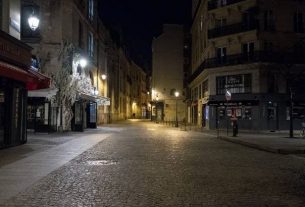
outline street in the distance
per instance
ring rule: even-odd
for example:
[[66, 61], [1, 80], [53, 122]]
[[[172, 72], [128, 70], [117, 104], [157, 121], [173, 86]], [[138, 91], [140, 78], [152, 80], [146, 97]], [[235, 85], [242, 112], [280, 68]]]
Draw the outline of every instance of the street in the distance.
[[[2, 206], [141, 206], [170, 206], [174, 207], [199, 206], [305, 206], [305, 158], [267, 152], [224, 141], [203, 132], [185, 131], [159, 124], [141, 121], [129, 121], [112, 127], [111, 135], [73, 159], [7, 200], [1, 200]], [[101, 129], [95, 133], [107, 133]], [[3, 169], [5, 165], [0, 168], [0, 175]]]

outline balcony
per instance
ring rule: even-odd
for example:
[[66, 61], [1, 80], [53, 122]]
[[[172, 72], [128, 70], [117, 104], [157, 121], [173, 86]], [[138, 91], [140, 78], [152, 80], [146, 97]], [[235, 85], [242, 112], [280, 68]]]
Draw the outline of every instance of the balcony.
[[305, 64], [305, 58], [304, 60], [305, 53], [278, 53], [270, 51], [255, 51], [255, 52], [247, 54], [238, 54], [225, 56], [225, 57], [221, 59], [217, 58], [213, 58], [205, 60], [194, 72], [189, 78], [189, 83], [191, 82], [206, 69], [211, 68], [221, 67], [228, 66], [244, 64], [256, 63], [258, 62], [273, 63], [289, 65], [294, 64]]
[[215, 28], [208, 31], [208, 39], [210, 39], [225, 36], [249, 31], [253, 30], [258, 29], [258, 23], [255, 21], [248, 23], [240, 23], [224, 26]]
[[212, 0], [208, 2], [208, 10], [211, 10], [223, 7], [237, 3], [244, 1], [246, 0]]

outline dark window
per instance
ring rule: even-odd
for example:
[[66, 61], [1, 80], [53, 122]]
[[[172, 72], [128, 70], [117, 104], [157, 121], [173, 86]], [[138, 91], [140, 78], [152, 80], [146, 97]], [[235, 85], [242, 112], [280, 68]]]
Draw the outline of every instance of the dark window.
[[94, 38], [92, 33], [90, 31], [88, 34], [88, 53], [89, 57], [93, 57], [94, 49]]
[[88, 16], [91, 21], [93, 20], [94, 14], [94, 0], [88, 0]]
[[80, 20], [79, 23], [79, 29], [78, 34], [79, 32], [78, 37], [78, 43], [80, 48], [83, 48], [83, 26]]
[[303, 18], [303, 14], [300, 12], [295, 12], [294, 17], [294, 31], [298, 33], [304, 33], [304, 27]]
[[221, 64], [221, 63], [225, 63], [226, 61], [226, 48], [224, 47], [222, 48], [217, 48], [217, 62]]
[[243, 56], [245, 59], [249, 59], [253, 58], [254, 54], [254, 43], [253, 42], [249, 43], [243, 44], [242, 48], [243, 50]]
[[272, 51], [273, 49], [273, 43], [268, 41], [265, 41], [264, 44], [264, 50], [267, 51]]
[[0, 28], [2, 28], [2, 21], [3, 15], [2, 17], [3, 13], [2, 2], [2, 0], [0, 0]]
[[267, 31], [275, 31], [275, 24], [273, 12], [272, 10], [266, 10], [264, 13], [264, 30]]
[[216, 77], [216, 89], [217, 95], [220, 95], [225, 94], [225, 91], [228, 90], [232, 93], [251, 93], [252, 89], [252, 78], [251, 74], [241, 74], [243, 75], [238, 75], [224, 76]]

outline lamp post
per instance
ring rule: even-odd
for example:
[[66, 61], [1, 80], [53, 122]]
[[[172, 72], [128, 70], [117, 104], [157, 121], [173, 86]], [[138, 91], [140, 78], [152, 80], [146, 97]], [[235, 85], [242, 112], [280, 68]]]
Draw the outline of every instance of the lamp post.
[[178, 102], [179, 93], [177, 90], [174, 95], [175, 95], [176, 99], [176, 116], [175, 127], [178, 127], [178, 119], [177, 114], [178, 106], [177, 102]]

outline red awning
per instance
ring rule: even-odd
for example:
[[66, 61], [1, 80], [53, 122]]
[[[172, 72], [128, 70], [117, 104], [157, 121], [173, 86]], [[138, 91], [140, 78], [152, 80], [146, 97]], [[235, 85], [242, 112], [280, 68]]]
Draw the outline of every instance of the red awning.
[[32, 90], [45, 89], [50, 87], [50, 78], [34, 70], [30, 69], [29, 68], [28, 73], [34, 77], [35, 77], [35, 81], [28, 82], [27, 84], [27, 88], [28, 90]]
[[42, 74], [31, 69], [26, 70], [9, 64], [2, 62], [0, 62], [0, 76], [2, 76], [11, 79], [23, 82], [27, 84], [27, 89], [30, 90], [49, 88], [50, 84], [50, 78]]

